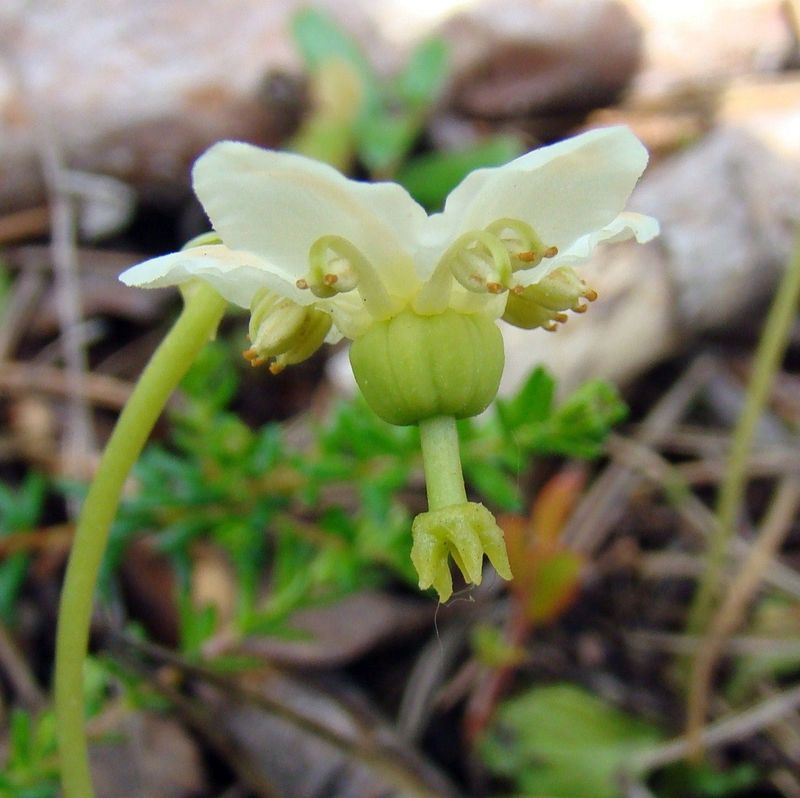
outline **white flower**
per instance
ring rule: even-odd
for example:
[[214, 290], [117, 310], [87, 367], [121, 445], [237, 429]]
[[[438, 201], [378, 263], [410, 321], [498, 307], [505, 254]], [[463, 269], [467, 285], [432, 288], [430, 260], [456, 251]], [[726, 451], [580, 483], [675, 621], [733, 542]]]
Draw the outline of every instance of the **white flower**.
[[[598, 243], [634, 237], [642, 243], [657, 235], [658, 223], [648, 217], [624, 211], [629, 195], [648, 161], [646, 149], [626, 127], [612, 127], [593, 131], [531, 152], [502, 167], [476, 170], [449, 195], [443, 212], [429, 216], [399, 184], [350, 181], [330, 167], [298, 155], [261, 149], [244, 143], [220, 142], [200, 157], [193, 170], [194, 188], [223, 244], [200, 246], [154, 259], [127, 270], [120, 278], [128, 285], [150, 287], [173, 285], [195, 278], [207, 281], [228, 301], [253, 309], [264, 297], [278, 295], [314, 312], [316, 334], [330, 341], [361, 336], [375, 320], [385, 320], [406, 309], [429, 316], [451, 308], [465, 313], [482, 312], [496, 319], [504, 314], [510, 291], [518, 305], [530, 301], [531, 289], [555, 270], [585, 261]], [[322, 326], [317, 311], [328, 315]]]

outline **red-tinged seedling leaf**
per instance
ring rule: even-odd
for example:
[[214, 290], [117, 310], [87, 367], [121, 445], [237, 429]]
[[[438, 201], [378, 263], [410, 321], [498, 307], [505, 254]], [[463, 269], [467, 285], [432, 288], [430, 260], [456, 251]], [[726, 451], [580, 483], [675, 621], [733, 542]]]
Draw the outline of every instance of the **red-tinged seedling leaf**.
[[585, 485], [585, 470], [577, 468], [568, 468], [551, 478], [541, 490], [533, 506], [528, 521], [517, 515], [500, 516], [499, 523], [505, 534], [509, 560], [514, 577], [511, 589], [529, 621], [537, 625], [553, 621], [569, 607], [577, 595], [584, 561], [582, 556], [563, 547], [560, 541], [562, 530]]
[[514, 577], [510, 585], [513, 591], [526, 590], [525, 586], [530, 583], [535, 569], [535, 555], [532, 549], [531, 540], [532, 536], [527, 519], [519, 515], [505, 514], [498, 516], [497, 522], [504, 534], [509, 562]]
[[566, 522], [583, 490], [586, 480], [586, 471], [581, 467], [570, 467], [563, 470], [552, 477], [542, 488], [532, 506], [530, 517], [530, 525], [535, 545], [540, 547], [548, 545], [557, 545], [562, 531]]
[[563, 549], [543, 555], [537, 562], [532, 588], [529, 592], [526, 607], [526, 615], [531, 622], [538, 625], [553, 621], [569, 608], [578, 595], [584, 558], [576, 552]]

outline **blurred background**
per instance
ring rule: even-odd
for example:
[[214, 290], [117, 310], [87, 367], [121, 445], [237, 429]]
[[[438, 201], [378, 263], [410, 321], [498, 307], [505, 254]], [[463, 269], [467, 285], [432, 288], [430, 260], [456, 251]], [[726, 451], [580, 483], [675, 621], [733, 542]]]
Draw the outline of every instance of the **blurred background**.
[[[105, 561], [87, 666], [87, 708], [98, 794], [111, 797], [529, 796], [542, 798], [800, 796], [800, 526], [797, 519], [800, 325], [788, 321], [749, 453], [717, 608], [728, 620], [691, 625], [689, 610], [696, 583], [714, 566], [707, 555], [733, 432], [745, 406], [769, 306], [792, 255], [800, 204], [800, 10], [795, 0], [332, 0], [316, 3], [269, 0], [73, 0], [69, 3], [3, 0], [0, 14], [0, 797], [47, 798], [58, 794], [51, 694], [54, 618], [75, 517], [107, 437], [139, 374], [181, 307], [178, 291], [129, 289], [116, 280], [123, 268], [176, 249], [208, 227], [188, 181], [192, 162], [211, 144], [226, 137], [314, 156], [361, 180], [396, 180], [431, 212], [466, 174], [592, 127], [626, 123], [646, 143], [652, 160], [629, 206], [660, 219], [663, 234], [646, 246], [624, 243], [604, 248], [581, 273], [600, 298], [553, 334], [504, 329], [508, 364], [497, 408], [460, 428], [469, 493], [501, 514], [516, 579], [507, 587], [488, 571], [482, 585], [441, 606], [417, 591], [409, 560], [411, 518], [425, 506], [417, 433], [380, 423], [354, 395], [345, 350], [329, 349], [275, 377], [243, 361], [248, 317], [233, 310], [180, 389], [131, 479]], [[690, 660], [701, 652], [711, 661], [705, 758], [688, 761], [683, 732]]]

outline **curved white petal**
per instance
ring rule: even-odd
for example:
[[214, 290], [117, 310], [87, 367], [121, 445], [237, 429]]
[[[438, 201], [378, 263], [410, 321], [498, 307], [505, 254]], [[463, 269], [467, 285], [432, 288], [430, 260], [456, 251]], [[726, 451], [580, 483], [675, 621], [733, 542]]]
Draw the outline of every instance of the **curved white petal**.
[[120, 275], [120, 280], [127, 285], [148, 288], [174, 286], [195, 278], [204, 279], [228, 301], [249, 309], [253, 295], [262, 288], [268, 288], [303, 305], [310, 304], [315, 298], [276, 274], [269, 264], [251, 253], [232, 250], [222, 244], [192, 248], [146, 261], [130, 268]]
[[608, 225], [622, 212], [632, 190], [648, 161], [647, 150], [627, 127], [617, 126], [588, 132], [553, 145], [537, 149], [501, 167], [473, 172], [450, 194], [442, 214], [431, 217], [425, 243], [441, 247], [465, 231], [482, 229], [499, 218], [513, 218], [530, 224], [546, 246], [555, 246], [562, 250], [568, 249], [578, 238]]
[[308, 272], [308, 253], [312, 244], [323, 235], [343, 236], [359, 249], [379, 272], [390, 293], [406, 287], [413, 274], [410, 258], [398, 257], [398, 253], [412, 254], [419, 229], [427, 219], [426, 213], [401, 186], [391, 183], [362, 183], [347, 179], [330, 166], [295, 154], [267, 150], [243, 143], [227, 141], [213, 146], [196, 162], [193, 172], [194, 188], [216, 231], [230, 248], [254, 253], [266, 260], [278, 275], [292, 283]]
[[518, 273], [518, 282], [522, 285], [529, 285], [538, 283], [547, 275], [561, 267], [578, 265], [589, 259], [599, 243], [614, 243], [634, 238], [639, 243], [646, 243], [659, 235], [660, 227], [658, 221], [652, 217], [632, 212], [622, 212], [612, 222], [599, 230], [581, 237], [570, 247], [553, 258], [542, 261], [537, 267], [528, 271]]

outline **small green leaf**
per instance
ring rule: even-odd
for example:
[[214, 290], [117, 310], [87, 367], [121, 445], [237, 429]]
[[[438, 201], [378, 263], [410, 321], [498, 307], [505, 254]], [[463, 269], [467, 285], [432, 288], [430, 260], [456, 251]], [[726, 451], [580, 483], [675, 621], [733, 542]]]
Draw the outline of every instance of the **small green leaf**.
[[344, 60], [353, 66], [361, 79], [364, 95], [363, 100], [365, 109], [372, 109], [379, 105], [380, 89], [374, 70], [356, 42], [328, 15], [311, 7], [297, 12], [292, 19], [292, 31], [295, 43], [311, 72], [324, 67], [325, 63], [334, 60]]
[[413, 50], [405, 67], [396, 80], [394, 88], [398, 96], [409, 104], [417, 107], [429, 105], [437, 99], [447, 78], [450, 66], [449, 49], [447, 44], [442, 38], [432, 38], [419, 43]]
[[522, 425], [545, 421], [551, 415], [555, 392], [555, 381], [544, 368], [538, 367], [530, 375], [516, 396], [509, 400], [498, 399], [496, 403], [496, 409], [504, 428], [508, 432], [514, 431]]
[[661, 734], [656, 728], [610, 706], [576, 686], [565, 683], [533, 689], [505, 702], [500, 708], [496, 720], [481, 746], [482, 757], [492, 771], [513, 781], [517, 789], [527, 795], [545, 795], [551, 798], [621, 798], [622, 794], [616, 780], [618, 772], [631, 762], [632, 757], [650, 748], [659, 741]]
[[510, 136], [494, 136], [470, 148], [456, 152], [436, 152], [424, 154], [410, 160], [397, 171], [394, 179], [406, 188], [413, 197], [424, 206], [431, 210], [439, 209], [447, 196], [469, 173], [478, 168], [498, 166], [506, 163], [519, 155], [524, 150], [519, 140]]
[[534, 623], [544, 623], [552, 620], [567, 606], [579, 587], [580, 574], [584, 564], [584, 557], [573, 551], [563, 549], [540, 555], [535, 572], [535, 578], [526, 608], [527, 617]]
[[412, 146], [419, 132], [420, 120], [416, 114], [400, 112], [376, 112], [359, 119], [356, 128], [357, 142], [359, 157], [370, 172], [385, 177], [392, 175], [396, 170], [397, 166]]
[[506, 511], [520, 510], [523, 505], [515, 476], [509, 474], [498, 465], [482, 458], [463, 462], [463, 466], [466, 479], [482, 496], [492, 504]]

